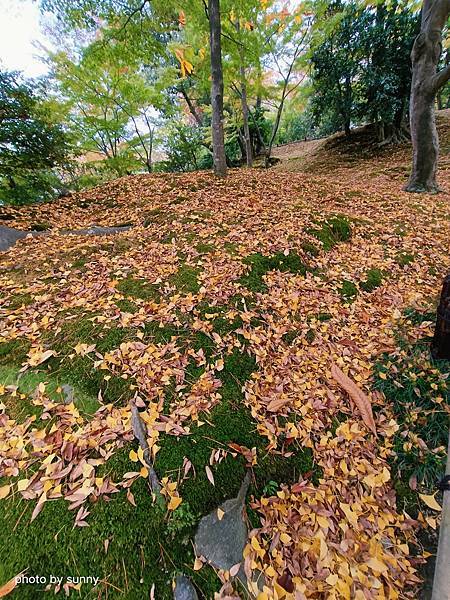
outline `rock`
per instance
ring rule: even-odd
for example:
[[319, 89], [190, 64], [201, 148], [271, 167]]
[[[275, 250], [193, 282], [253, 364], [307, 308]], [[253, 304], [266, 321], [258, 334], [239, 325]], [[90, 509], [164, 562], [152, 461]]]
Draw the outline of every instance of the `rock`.
[[196, 591], [193, 585], [189, 579], [184, 575], [181, 574], [176, 577], [174, 592], [174, 600], [198, 600], [198, 596]]
[[15, 244], [17, 240], [21, 239], [26, 237], [31, 232], [21, 231], [8, 227], [4, 226], [0, 226], [0, 251], [6, 251]]
[[[42, 230], [23, 231], [4, 226], [0, 226], [0, 251], [5, 251], [12, 247], [15, 244], [17, 240], [22, 239], [29, 235], [34, 237], [40, 235], [47, 235], [51, 232]], [[108, 227], [92, 226], [85, 229], [64, 231], [58, 232], [62, 235], [109, 235], [130, 230], [132, 226], [112, 227]]]
[[220, 507], [201, 519], [194, 541], [197, 555], [202, 556], [212, 565], [218, 569], [229, 570], [234, 566], [242, 562], [243, 556], [243, 551], [247, 541], [248, 531], [243, 516], [243, 512], [246, 496], [250, 481], [250, 476], [248, 472], [237, 497], [226, 501], [220, 505]]
[[71, 385], [67, 384], [63, 384], [61, 387], [65, 404], [71, 404], [74, 400], [74, 389]]

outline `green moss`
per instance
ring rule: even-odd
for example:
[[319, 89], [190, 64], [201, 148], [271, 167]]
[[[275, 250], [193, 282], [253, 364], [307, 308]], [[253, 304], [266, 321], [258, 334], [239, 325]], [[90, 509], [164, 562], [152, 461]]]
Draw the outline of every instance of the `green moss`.
[[323, 249], [327, 251], [331, 250], [337, 243], [347, 241], [351, 238], [352, 232], [350, 223], [347, 217], [338, 214], [337, 216], [331, 217], [320, 223], [319, 222], [320, 228], [313, 228], [307, 229], [307, 233], [315, 237], [322, 242]]
[[306, 339], [309, 344], [312, 344], [314, 341], [316, 337], [316, 332], [314, 329], [310, 328], [307, 332], [305, 336]]
[[309, 242], [303, 242], [301, 245], [302, 250], [307, 254], [312, 255], [310, 256], [316, 257], [318, 256], [320, 252], [318, 248], [313, 243]]
[[130, 276], [123, 280], [119, 282], [117, 286], [117, 290], [125, 295], [146, 300], [149, 299], [153, 299], [157, 300], [159, 297], [159, 295], [156, 287], [140, 279], [136, 279]]
[[397, 224], [395, 228], [394, 229], [394, 233], [399, 236], [402, 237], [406, 237], [408, 233], [406, 227], [402, 222], [401, 224]]
[[259, 253], [254, 254], [247, 256], [244, 260], [245, 264], [251, 265], [251, 269], [248, 274], [241, 277], [237, 282], [254, 292], [263, 292], [267, 291], [267, 285], [263, 282], [263, 277], [268, 271], [277, 270], [284, 272], [290, 272], [294, 274], [298, 273], [305, 275], [308, 269], [303, 263], [299, 255], [292, 250], [287, 256], [283, 253], [279, 252], [271, 256], [265, 256]]
[[49, 230], [53, 226], [48, 222], [35, 222], [30, 225], [30, 231], [36, 231], [40, 232]]
[[408, 265], [415, 261], [415, 257], [413, 254], [405, 252], [401, 252], [396, 255], [395, 260], [398, 265], [403, 267]]
[[237, 244], [233, 243], [234, 242], [225, 241], [223, 245], [225, 250], [230, 254], [232, 255], [236, 255], [237, 253], [237, 248], [238, 248]]
[[[140, 600], [144, 597], [150, 597], [150, 590], [155, 584], [155, 597], [168, 600], [173, 598], [172, 579], [177, 571], [183, 571], [192, 578], [195, 584], [204, 597], [211, 598], [221, 585], [213, 572], [194, 572], [191, 568], [194, 562], [193, 549], [184, 530], [180, 535], [172, 536], [167, 530], [164, 515], [153, 503], [146, 482], [142, 479], [133, 484], [132, 490], [137, 508], [127, 501], [125, 490], [113, 495], [110, 502], [100, 501], [87, 507], [91, 514], [87, 518], [89, 528], [73, 528], [74, 513], [67, 510], [67, 504], [62, 500], [48, 502], [36, 520], [30, 524], [30, 516], [36, 502], [14, 499], [3, 501], [0, 513], [0, 525], [2, 533], [0, 548], [0, 581], [5, 582], [27, 567], [29, 574], [70, 576], [96, 576], [103, 580], [96, 589], [86, 584], [82, 585], [80, 598], [91, 599], [105, 596], [111, 599], [126, 598], [130, 600]], [[44, 594], [43, 586], [21, 585], [19, 591], [21, 600], [34, 600]], [[116, 456], [114, 468], [123, 472], [134, 470], [133, 465], [123, 456]], [[105, 552], [105, 541], [110, 544]], [[192, 533], [192, 527], [186, 531]]]
[[[25, 399], [11, 397], [5, 402], [9, 410], [9, 414], [15, 418], [23, 418], [30, 414], [40, 414], [41, 409], [33, 405], [30, 398], [40, 382], [46, 383], [46, 393], [56, 402], [64, 402], [64, 394], [57, 390], [68, 381], [43, 371], [31, 370], [20, 373], [17, 367], [10, 366], [8, 367], [0, 367], [0, 384], [5, 386], [10, 385], [18, 385], [19, 392], [29, 396]], [[88, 395], [79, 389], [73, 389], [74, 404], [83, 412], [88, 415], [92, 415], [99, 407], [99, 403], [97, 397]]]
[[342, 298], [346, 301], [353, 302], [356, 297], [358, 293], [358, 289], [356, 285], [352, 282], [348, 280], [344, 280], [341, 286], [338, 291]]
[[34, 298], [31, 294], [27, 293], [17, 294], [13, 296], [8, 299], [8, 310], [13, 310], [21, 307], [30, 305], [34, 302]]
[[298, 337], [298, 331], [294, 330], [293, 330], [284, 334], [282, 337], [283, 340], [286, 344], [291, 345], [294, 340]]
[[6, 342], [0, 343], [0, 364], [13, 364], [20, 365], [26, 360], [27, 356], [30, 346], [30, 341], [23, 339], [17, 339]]
[[199, 272], [199, 270], [183, 262], [179, 267], [178, 271], [169, 278], [169, 283], [176, 287], [177, 291], [186, 294], [190, 293], [195, 294], [199, 293], [200, 287], [197, 277]]
[[143, 225], [146, 228], [154, 224], [160, 224], [168, 220], [167, 209], [164, 207], [158, 207], [148, 211], [145, 215]]
[[318, 313], [317, 315], [317, 319], [321, 322], [325, 322], [330, 320], [334, 317], [329, 313]]
[[360, 288], [367, 292], [371, 292], [382, 285], [383, 281], [383, 272], [379, 269], [370, 269], [366, 275], [366, 280], [360, 283]]
[[196, 249], [199, 253], [204, 254], [211, 252], [213, 252], [215, 249], [214, 245], [202, 242], [201, 242], [197, 244]]

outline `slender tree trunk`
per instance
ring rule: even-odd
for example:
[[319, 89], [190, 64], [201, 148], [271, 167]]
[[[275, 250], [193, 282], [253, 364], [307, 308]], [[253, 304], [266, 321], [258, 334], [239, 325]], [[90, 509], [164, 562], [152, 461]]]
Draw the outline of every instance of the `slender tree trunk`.
[[185, 100], [191, 114], [194, 118], [197, 124], [200, 128], [203, 124], [203, 120], [201, 116], [198, 112], [197, 109], [188, 94], [185, 89], [181, 88], [180, 92]]
[[[244, 59], [245, 59], [243, 47], [241, 44], [239, 47], [240, 75], [241, 95], [241, 99], [243, 122], [244, 138], [246, 161], [247, 167], [252, 167], [253, 163], [252, 147], [249, 124], [249, 112], [247, 100], [247, 92], [246, 77]], [[239, 36], [240, 24], [238, 19], [236, 22], [236, 29]]]
[[413, 149], [413, 162], [411, 175], [405, 190], [411, 192], [436, 192], [441, 191], [436, 181], [436, 175], [439, 150], [439, 143], [435, 120], [435, 99], [438, 91], [450, 77], [450, 65], [437, 74], [437, 67], [442, 49], [442, 31], [450, 12], [450, 0], [423, 0], [421, 30], [415, 41], [411, 56], [413, 70], [410, 105], [410, 124]]
[[219, 0], [208, 0], [208, 8], [210, 32], [211, 76], [212, 131], [213, 151], [214, 171], [217, 176], [225, 176], [227, 171], [226, 157], [225, 153], [223, 119], [223, 96], [224, 92], [221, 49], [221, 34], [220, 5]]
[[253, 158], [252, 147], [249, 123], [249, 113], [247, 101], [247, 92], [245, 76], [245, 71], [244, 67], [241, 62], [241, 97], [243, 118], [244, 138], [245, 145], [246, 151], [246, 161], [248, 167], [252, 167], [253, 163]]

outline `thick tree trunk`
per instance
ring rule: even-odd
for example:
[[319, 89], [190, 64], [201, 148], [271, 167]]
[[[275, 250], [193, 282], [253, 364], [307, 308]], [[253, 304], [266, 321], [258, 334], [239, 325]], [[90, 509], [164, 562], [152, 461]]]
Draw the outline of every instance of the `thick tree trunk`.
[[219, 0], [208, 0], [208, 8], [210, 32], [211, 76], [212, 132], [214, 171], [217, 176], [225, 176], [227, 171], [224, 140], [223, 115], [223, 94], [224, 92], [221, 47], [221, 34], [220, 5]]
[[450, 273], [444, 280], [439, 306], [437, 312], [437, 317], [434, 336], [431, 349], [433, 357], [437, 359], [445, 359], [450, 360]]
[[450, 0], [424, 0], [422, 12], [421, 30], [415, 41], [411, 56], [413, 69], [410, 106], [410, 117], [411, 137], [413, 145], [413, 162], [411, 175], [405, 190], [411, 192], [436, 192], [440, 191], [436, 178], [439, 144], [435, 120], [435, 98], [438, 91], [450, 77], [450, 68], [448, 67], [437, 73], [437, 67], [442, 49], [442, 31], [450, 12]]

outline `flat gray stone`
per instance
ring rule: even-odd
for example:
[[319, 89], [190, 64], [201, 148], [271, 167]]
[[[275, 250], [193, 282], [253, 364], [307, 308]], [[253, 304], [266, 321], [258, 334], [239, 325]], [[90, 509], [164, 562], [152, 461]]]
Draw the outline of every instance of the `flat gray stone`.
[[21, 239], [26, 237], [30, 232], [22, 231], [18, 230], [8, 227], [4, 226], [0, 226], [0, 251], [6, 251], [15, 244], [17, 240]]
[[[24, 239], [28, 234], [34, 237], [44, 235], [49, 235], [52, 231], [24, 231], [0, 225], [0, 251], [5, 251], [12, 247], [20, 239]], [[132, 226], [108, 227], [92, 226], [84, 229], [76, 230], [61, 231], [60, 235], [87, 235], [91, 236], [102, 235], [110, 235], [130, 230]]]
[[224, 513], [220, 520], [217, 509], [201, 519], [194, 541], [197, 555], [202, 556], [212, 565], [218, 569], [229, 570], [237, 564], [242, 562], [243, 556], [243, 551], [247, 541], [248, 531], [243, 516], [245, 500], [250, 481], [250, 476], [248, 472], [237, 497], [226, 501], [220, 505], [219, 510]]
[[71, 404], [74, 400], [74, 393], [75, 391], [73, 387], [69, 384], [63, 384], [61, 387], [65, 404]]
[[174, 591], [174, 600], [198, 600], [198, 596], [196, 591], [193, 585], [189, 579], [184, 575], [181, 574], [176, 577], [176, 583]]

